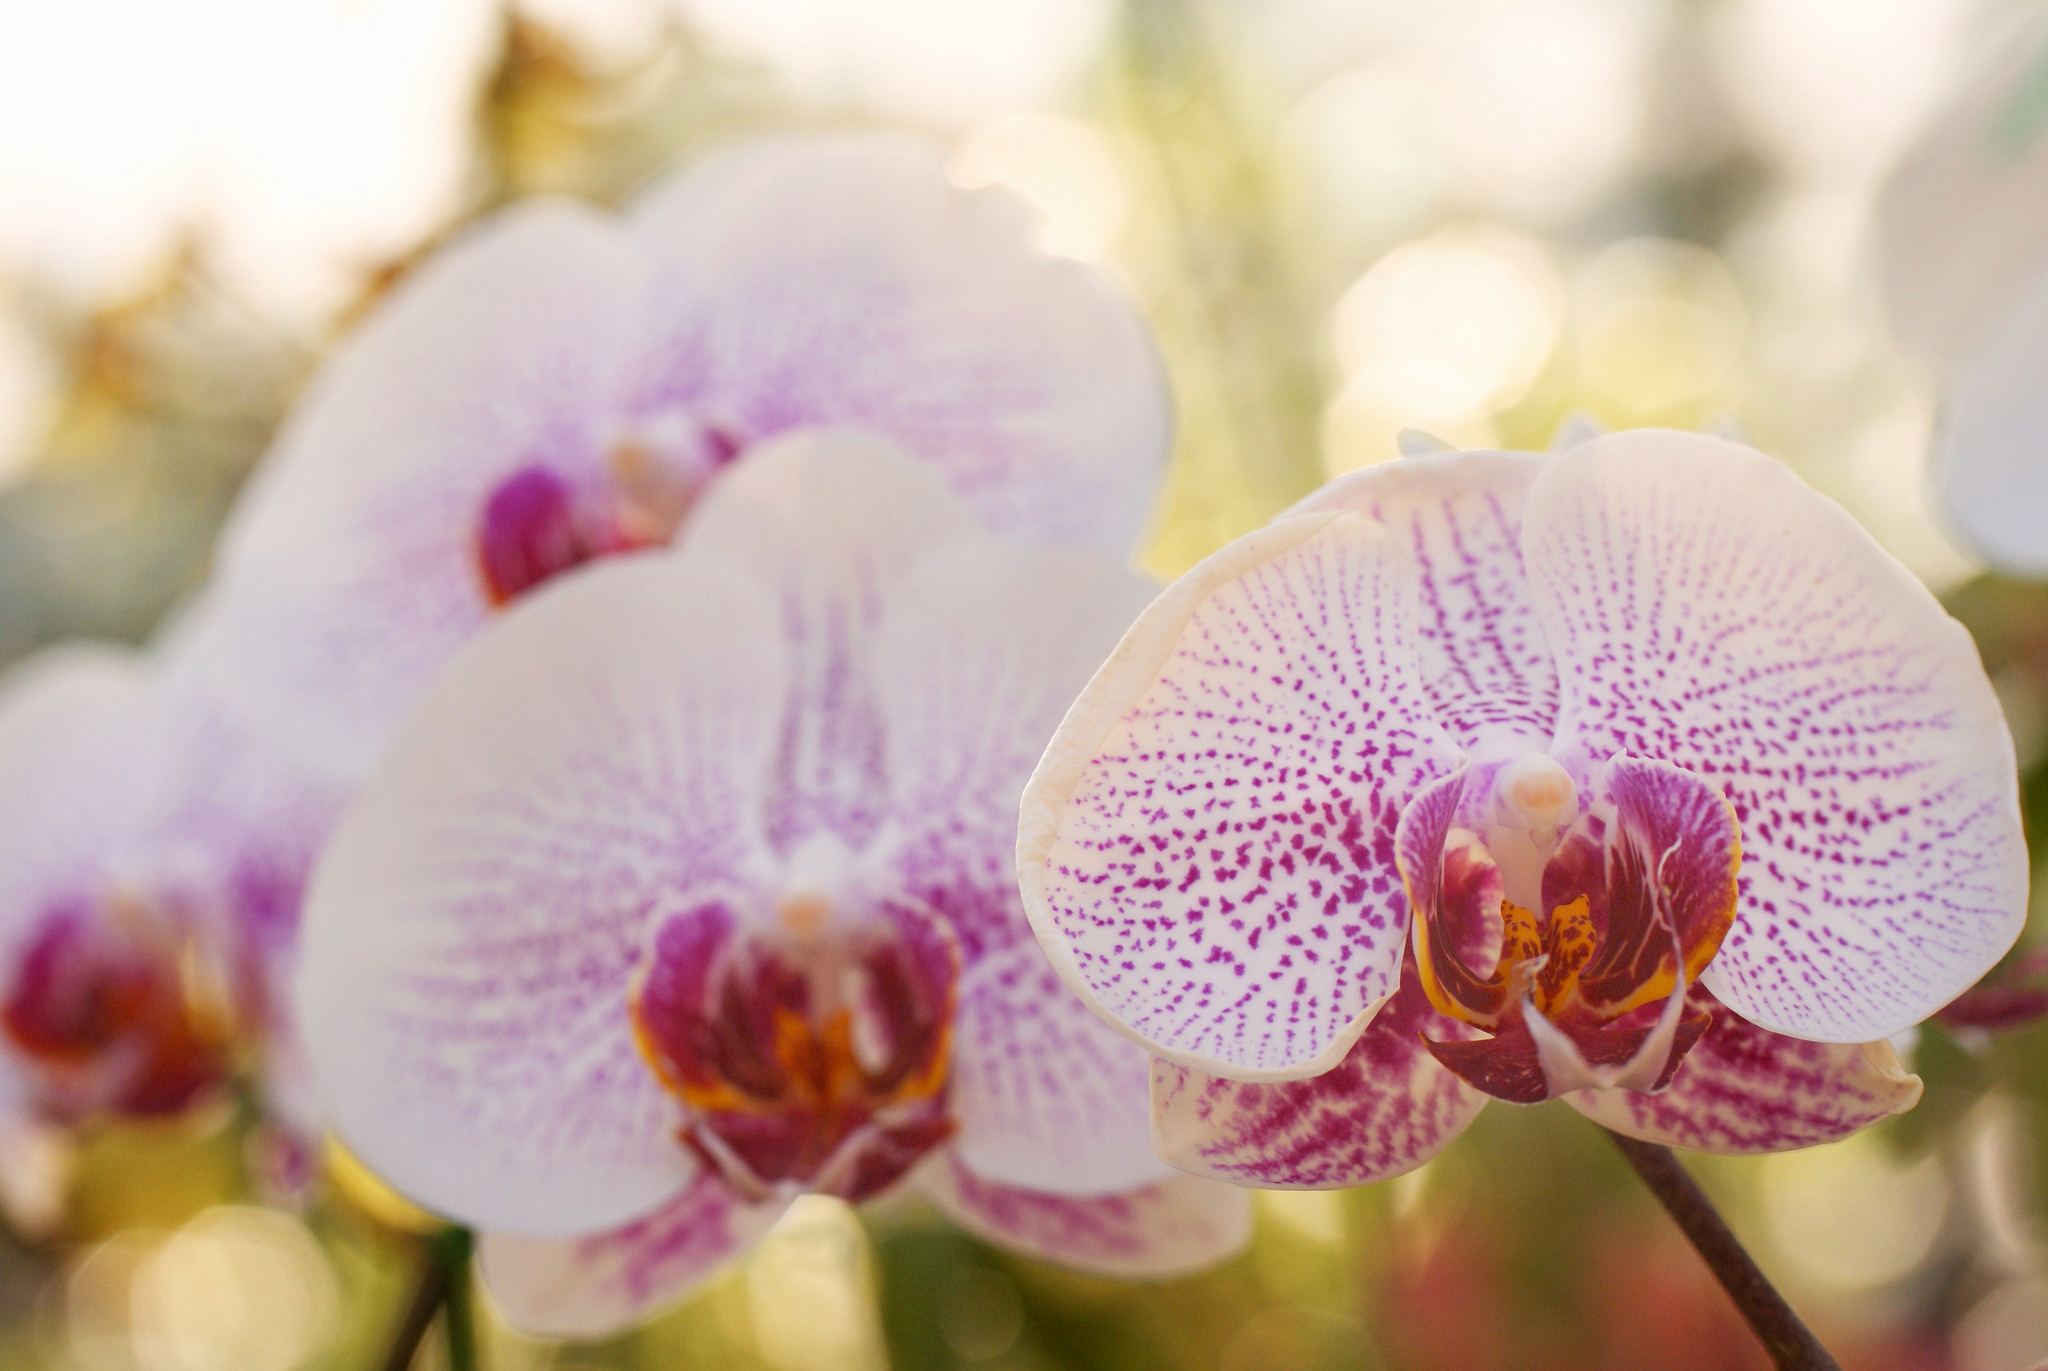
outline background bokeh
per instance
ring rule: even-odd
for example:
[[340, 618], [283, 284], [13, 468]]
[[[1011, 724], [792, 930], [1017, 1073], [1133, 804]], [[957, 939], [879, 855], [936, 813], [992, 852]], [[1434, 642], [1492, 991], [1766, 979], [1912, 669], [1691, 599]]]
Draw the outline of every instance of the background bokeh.
[[[1868, 237], [1875, 190], [1920, 123], [2014, 9], [1977, 0], [611, 0], [5, 0], [0, 3], [0, 660], [72, 634], [138, 639], [203, 576], [220, 517], [321, 351], [424, 251], [470, 217], [518, 195], [561, 193], [609, 203], [701, 147], [757, 129], [890, 122], [947, 139], [962, 184], [1006, 183], [1040, 207], [1046, 249], [1103, 263], [1145, 306], [1173, 374], [1182, 428], [1146, 561], [1170, 575], [1332, 475], [1389, 457], [1407, 427], [1462, 445], [1544, 446], [1564, 419], [1736, 429], [1844, 504], [1970, 624], [2010, 713], [2035, 831], [2048, 822], [2048, 590], [1985, 576], [1930, 509], [1924, 465], [1937, 395], [1888, 335]], [[1567, 1109], [1498, 1109], [1423, 1171], [1367, 1191], [1261, 1195], [1256, 1245], [1220, 1273], [1146, 1287], [1088, 1280], [993, 1253], [911, 1205], [867, 1215], [809, 1200], [753, 1255], [680, 1312], [613, 1345], [557, 1348], [490, 1327], [489, 1364], [510, 1371], [620, 1367], [1506, 1371], [1712, 1371], [1768, 1365], [1707, 1275], [1597, 1133]], [[406, 1213], [369, 1183], [334, 1181], [302, 1216], [258, 1206], [242, 1110], [168, 1129], [107, 1129], [91, 1138], [65, 1241], [32, 1247], [0, 1239], [0, 1366], [105, 1371], [259, 1371], [374, 1366], [421, 1252]], [[1853, 1371], [2023, 1371], [2048, 1358], [2048, 1032], [1975, 1042], [1929, 1027], [1916, 1048], [1928, 1095], [1916, 1112], [1829, 1149], [1695, 1166], [1760, 1259]]]

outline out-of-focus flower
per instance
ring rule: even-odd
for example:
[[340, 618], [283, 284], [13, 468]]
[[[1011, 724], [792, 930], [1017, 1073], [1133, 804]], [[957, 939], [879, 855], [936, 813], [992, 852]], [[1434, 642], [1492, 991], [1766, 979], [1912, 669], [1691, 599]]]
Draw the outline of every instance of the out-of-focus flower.
[[[293, 954], [301, 889], [340, 798], [334, 788], [282, 769], [234, 726], [200, 682], [207, 629], [195, 623], [158, 658], [110, 648], [59, 648], [19, 669], [0, 702], [0, 1086], [9, 1154], [50, 1156], [60, 1129], [88, 1118], [169, 1118], [218, 1098], [234, 1074], [247, 1068], [262, 1079], [273, 1120], [289, 1134], [312, 1136], [315, 1120], [284, 989]], [[41, 1167], [49, 1184], [10, 1196], [18, 1220], [53, 1217], [62, 1167]]]
[[1060, 714], [1151, 590], [1100, 552], [1035, 547], [984, 532], [938, 472], [869, 436], [839, 429], [776, 438], [712, 490], [679, 548], [579, 573], [535, 594], [461, 648], [425, 692], [331, 844], [313, 881], [300, 992], [315, 1074], [339, 1134], [368, 1164], [417, 1201], [484, 1230], [482, 1269], [510, 1319], [536, 1332], [589, 1334], [620, 1327], [679, 1294], [767, 1228], [799, 1192], [865, 1199], [909, 1181], [973, 1232], [1034, 1254], [1109, 1273], [1175, 1272], [1221, 1258], [1246, 1236], [1244, 1195], [1167, 1169], [1151, 1152], [1143, 1099], [1149, 1061], [1064, 990], [1029, 934], [1012, 874], [1017, 794]]
[[1472, 453], [1410, 459], [1342, 479], [1191, 572], [1153, 604], [1066, 718], [1024, 798], [1018, 868], [1029, 915], [1064, 979], [1155, 1055], [1154, 1135], [1175, 1165], [1256, 1184], [1351, 1185], [1411, 1169], [1462, 1130], [1489, 1096], [1528, 1103], [1558, 1095], [1610, 1128], [1708, 1151], [1768, 1151], [1829, 1140], [1911, 1105], [1920, 1089], [1883, 1039], [1936, 1011], [2005, 952], [2022, 923], [2027, 875], [2009, 736], [1967, 635], [1845, 515], [1759, 452], [1699, 435], [1637, 430], [1583, 442], [1554, 456]]
[[715, 479], [767, 436], [810, 425], [861, 424], [931, 462], [993, 527], [1125, 555], [1140, 530], [1165, 447], [1168, 410], [1156, 360], [1139, 322], [1094, 271], [1032, 251], [1028, 214], [1008, 192], [949, 187], [937, 151], [909, 138], [844, 134], [742, 146], [653, 191], [618, 221], [566, 203], [524, 205], [479, 229], [406, 282], [318, 376], [229, 525], [219, 579], [228, 645], [222, 679], [259, 731], [312, 763], [355, 778], [367, 772], [407, 704], [453, 649], [503, 606], [561, 571], [598, 557], [668, 542]]
[[2048, 20], [2039, 14], [2006, 28], [1897, 168], [1884, 192], [1878, 225], [1892, 318], [1904, 342], [1938, 372], [1946, 388], [1938, 444], [1938, 476], [1947, 507], [1969, 543], [1994, 563], [2023, 575], [2048, 575], [2048, 479], [2044, 479], [2039, 436], [2048, 417], [2041, 379], [2048, 346], [2048, 136]]

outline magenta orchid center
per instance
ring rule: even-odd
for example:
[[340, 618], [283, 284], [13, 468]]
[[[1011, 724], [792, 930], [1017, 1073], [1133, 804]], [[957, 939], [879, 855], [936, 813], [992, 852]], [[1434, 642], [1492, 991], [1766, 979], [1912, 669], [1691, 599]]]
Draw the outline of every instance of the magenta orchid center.
[[801, 1189], [861, 1200], [886, 1189], [953, 1131], [946, 1103], [950, 1040], [959, 962], [953, 939], [943, 922], [890, 904], [874, 908], [812, 888], [785, 891], [765, 918], [748, 918], [728, 903], [713, 902], [668, 919], [655, 933], [651, 960], [631, 999], [635, 1031], [644, 1057], [687, 1110], [682, 1140], [749, 1199]]
[[1661, 1089], [1710, 1023], [1707, 1015], [1685, 1015], [1685, 994], [1713, 958], [1733, 921], [1741, 845], [1732, 806], [1699, 776], [1668, 764], [1617, 756], [1585, 797], [1561, 763], [1535, 753], [1498, 768], [1467, 768], [1422, 792], [1402, 819], [1396, 845], [1411, 904], [1415, 962], [1423, 989], [1439, 1012], [1483, 1031], [1483, 1039], [1427, 1044], [1439, 1061], [1470, 1084], [1500, 1098], [1528, 1104], [1579, 1088]]
[[149, 1117], [182, 1112], [220, 1087], [229, 1076], [232, 1015], [229, 996], [171, 921], [131, 902], [117, 902], [102, 911], [81, 903], [60, 904], [46, 913], [19, 960], [0, 1015], [8, 1041], [29, 1066], [41, 1110], [67, 1120], [103, 1112]]
[[699, 421], [682, 413], [664, 413], [632, 426], [610, 442], [601, 476], [579, 483], [543, 462], [526, 465], [502, 479], [486, 496], [475, 527], [477, 566], [487, 595], [493, 606], [503, 606], [551, 578], [594, 558], [666, 544], [710, 481], [744, 449], [746, 441], [737, 425]]

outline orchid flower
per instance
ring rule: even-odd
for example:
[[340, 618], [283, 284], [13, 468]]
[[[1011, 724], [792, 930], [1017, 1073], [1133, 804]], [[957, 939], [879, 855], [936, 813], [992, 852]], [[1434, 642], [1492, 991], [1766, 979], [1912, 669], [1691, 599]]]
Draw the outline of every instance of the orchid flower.
[[771, 435], [810, 426], [863, 425], [936, 465], [976, 514], [996, 529], [1126, 556], [1141, 528], [1165, 450], [1168, 411], [1157, 361], [1138, 319], [1090, 268], [1034, 253], [1024, 203], [1002, 190], [958, 191], [944, 181], [937, 150], [898, 135], [819, 135], [745, 144], [649, 191], [617, 219], [571, 203], [534, 201], [492, 218], [428, 261], [381, 303], [313, 381], [225, 532], [219, 579], [228, 642], [220, 681], [261, 734], [300, 759], [354, 780], [367, 773], [411, 699], [455, 648], [503, 607], [564, 570], [599, 557], [668, 543], [723, 474]]
[[1036, 547], [985, 531], [938, 471], [857, 430], [814, 430], [773, 440], [708, 492], [685, 544], [570, 576], [528, 597], [459, 649], [423, 694], [322, 858], [310, 894], [299, 994], [315, 1077], [337, 1133], [362, 1160], [415, 1202], [479, 1229], [483, 1274], [512, 1323], [539, 1333], [592, 1335], [621, 1328], [677, 1297], [761, 1233], [804, 1191], [863, 1200], [909, 1184], [974, 1233], [1096, 1272], [1159, 1275], [1218, 1260], [1246, 1237], [1243, 1195], [1166, 1169], [1152, 1154], [1142, 1097], [1150, 1062], [1064, 991], [1031, 937], [1014, 889], [1016, 797], [1064, 707], [1150, 594], [1149, 585], [1100, 552]]
[[1893, 323], [1907, 346], [1934, 369], [1944, 388], [1936, 467], [1944, 504], [1966, 541], [1994, 564], [2028, 578], [2048, 575], [2048, 475], [2044, 475], [2038, 437], [2048, 419], [2043, 376], [2048, 357], [2048, 133], [2048, 19], [2037, 13], [2012, 17], [1893, 173], [1879, 205], [1878, 232]]
[[1558, 1096], [1606, 1126], [1643, 1139], [1716, 1152], [1764, 1152], [1831, 1140], [1915, 1103], [1921, 1090], [1885, 1040], [1940, 1008], [1996, 961], [2020, 930], [2028, 881], [2010, 739], [1969, 637], [1845, 515], [1760, 452], [1705, 436], [1639, 430], [1596, 438], [1553, 455], [1468, 453], [1406, 459], [1344, 478], [1190, 571], [1143, 614], [1064, 720], [1023, 798], [1018, 867], [1026, 909], [1055, 967], [1109, 1022], [1154, 1053], [1153, 1124], [1162, 1155], [1183, 1169], [1262, 1186], [1358, 1185], [1418, 1166], [1468, 1125], [1489, 1098], [1528, 1104]]
[[61, 1206], [64, 1129], [105, 1117], [171, 1119], [220, 1100], [234, 1075], [246, 1068], [260, 1077], [281, 1148], [317, 1137], [317, 1123], [284, 991], [290, 969], [301, 889], [341, 798], [334, 786], [284, 769], [235, 726], [202, 685], [205, 629], [192, 626], [159, 655], [114, 648], [60, 647], [15, 670], [0, 698], [0, 1146], [11, 1214], [28, 1231], [51, 1227]]

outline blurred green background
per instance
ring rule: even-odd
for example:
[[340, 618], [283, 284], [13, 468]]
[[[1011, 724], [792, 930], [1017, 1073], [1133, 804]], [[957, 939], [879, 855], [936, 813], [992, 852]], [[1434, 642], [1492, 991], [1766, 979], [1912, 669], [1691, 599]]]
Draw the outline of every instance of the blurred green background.
[[[2048, 590], [1985, 576], [1931, 511], [1923, 465], [1937, 397], [1889, 337], [1870, 260], [1869, 207], [1886, 170], [2009, 4], [1939, 0], [532, 0], [99, 0], [37, 7], [13, 0], [0, 31], [0, 660], [74, 634], [138, 639], [204, 576], [217, 523], [322, 349], [442, 235], [510, 198], [547, 191], [612, 203], [701, 147], [758, 129], [890, 122], [946, 139], [962, 184], [1006, 183], [1040, 207], [1047, 250], [1102, 262], [1145, 307], [1173, 375], [1182, 427], [1146, 561], [1169, 575], [1337, 473], [1388, 458], [1409, 426], [1463, 446], [1545, 446], [1561, 421], [1736, 427], [1850, 509], [1970, 624], [2013, 722], [2033, 829], [2048, 823]], [[601, 1348], [535, 1344], [490, 1323], [489, 1365], [509, 1371], [617, 1367], [1434, 1371], [1707, 1371], [1768, 1365], [1707, 1275], [1598, 1134], [1566, 1108], [1498, 1109], [1423, 1171], [1367, 1191], [1261, 1195], [1257, 1243], [1205, 1278], [1136, 1287], [1081, 1278], [999, 1255], [911, 1205], [866, 1214], [810, 1200], [760, 1249], [673, 1317]], [[1837, 1146], [1762, 1160], [1691, 1159], [1761, 1261], [1852, 1371], [2025, 1371], [2048, 1358], [2048, 1032], [1973, 1043], [1929, 1027], [1916, 1047], [1928, 1094], [1916, 1112]], [[332, 1185], [302, 1217], [256, 1207], [240, 1116], [93, 1136], [65, 1242], [0, 1246], [0, 1365], [102, 1371], [263, 1371], [376, 1365], [420, 1250], [370, 1193]]]

